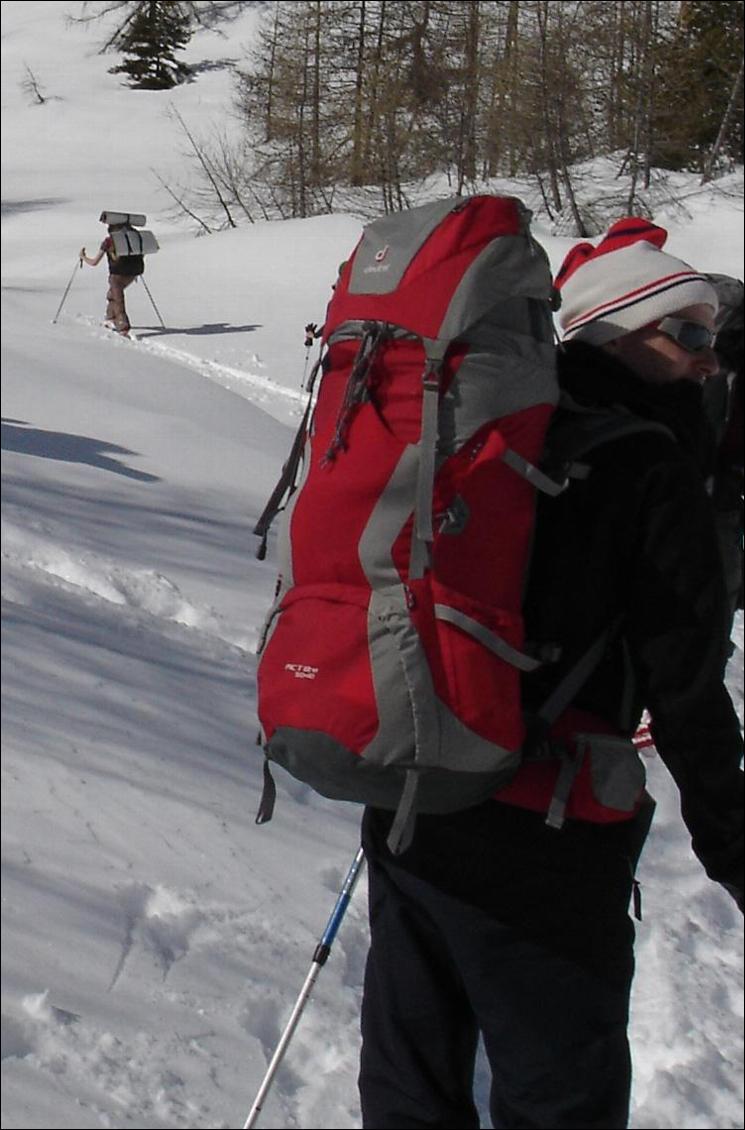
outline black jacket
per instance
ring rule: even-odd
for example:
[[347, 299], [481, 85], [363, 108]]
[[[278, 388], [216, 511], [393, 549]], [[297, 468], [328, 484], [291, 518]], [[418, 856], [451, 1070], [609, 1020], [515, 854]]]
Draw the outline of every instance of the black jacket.
[[621, 616], [623, 628], [574, 704], [631, 734], [645, 706], [652, 715], [655, 744], [680, 791], [683, 816], [691, 834], [694, 849], [710, 877], [742, 891], [742, 740], [738, 721], [723, 679], [729, 648], [729, 615], [712, 509], [705, 482], [713, 453], [699, 386], [687, 381], [663, 386], [643, 382], [605, 351], [575, 342], [560, 353], [560, 379], [563, 389], [581, 406], [603, 408], [620, 405], [633, 414], [666, 425], [676, 437], [655, 430], [613, 439], [586, 456], [592, 471], [558, 498], [539, 500], [532, 568], [526, 603], [528, 638], [562, 646], [561, 659], [527, 680], [527, 707], [538, 708], [552, 687], [605, 628]]

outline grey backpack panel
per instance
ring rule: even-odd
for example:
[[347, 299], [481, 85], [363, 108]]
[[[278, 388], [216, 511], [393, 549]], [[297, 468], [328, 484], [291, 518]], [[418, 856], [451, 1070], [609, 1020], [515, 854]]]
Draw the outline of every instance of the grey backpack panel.
[[448, 198], [413, 210], [386, 216], [367, 226], [355, 256], [349, 288], [350, 293], [385, 294], [393, 292], [398, 286], [407, 267], [426, 240], [435, 230], [444, 218], [463, 203], [462, 198]]
[[159, 246], [155, 237], [152, 232], [145, 230], [136, 230], [128, 228], [110, 233], [117, 257], [153, 254], [159, 250]]

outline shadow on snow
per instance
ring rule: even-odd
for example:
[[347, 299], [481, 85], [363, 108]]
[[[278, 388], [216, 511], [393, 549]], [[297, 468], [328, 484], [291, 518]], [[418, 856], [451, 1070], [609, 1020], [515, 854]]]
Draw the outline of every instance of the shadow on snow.
[[111, 456], [137, 455], [129, 449], [89, 437], [44, 430], [28, 426], [19, 426], [17, 421], [2, 419], [1, 445], [3, 450], [54, 460], [72, 463], [88, 464], [111, 472], [144, 482], [158, 482], [160, 477], [126, 466]]

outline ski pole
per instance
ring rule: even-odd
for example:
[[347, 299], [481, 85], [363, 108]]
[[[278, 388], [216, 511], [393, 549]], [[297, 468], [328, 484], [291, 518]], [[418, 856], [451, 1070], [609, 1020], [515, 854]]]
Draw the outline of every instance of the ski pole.
[[142, 281], [154, 310], [160, 322], [161, 327], [165, 329], [165, 324], [155, 303], [146, 281], [143, 275], [139, 275]]
[[306, 367], [304, 371], [303, 381], [301, 385], [301, 391], [307, 390], [312, 391], [319, 365], [321, 356], [323, 352], [323, 342], [319, 347], [318, 358], [311, 368], [309, 376], [306, 377], [308, 358], [310, 351], [306, 355]]
[[75, 273], [78, 268], [82, 269], [83, 265], [83, 259], [79, 258], [77, 265], [74, 269], [63, 295], [62, 299], [55, 315], [52, 320], [52, 324], [56, 324], [57, 320], [65, 302], [75, 277]]
[[305, 390], [310, 354], [310, 352], [317, 337], [322, 336], [315, 323], [310, 323], [305, 326], [305, 338], [304, 342], [306, 349], [302, 381], [301, 382], [301, 390]]
[[310, 969], [286, 1026], [275, 1051], [243, 1129], [250, 1130], [256, 1125], [268, 1092], [309, 998], [316, 980], [329, 955], [338, 930], [345, 913], [364, 862], [364, 852], [360, 846], [349, 870], [323, 934], [316, 947]]
[[302, 378], [301, 383], [301, 391], [305, 390], [305, 385], [307, 374], [309, 362], [310, 352], [311, 347], [309, 344], [306, 349], [305, 355], [305, 359]]

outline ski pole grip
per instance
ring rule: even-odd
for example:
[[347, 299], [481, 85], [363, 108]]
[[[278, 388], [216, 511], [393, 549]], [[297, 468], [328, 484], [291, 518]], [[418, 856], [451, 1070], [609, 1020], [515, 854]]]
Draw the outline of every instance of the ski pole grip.
[[316, 948], [312, 959], [313, 963], [321, 967], [326, 963], [331, 951], [331, 946], [319, 943]]

